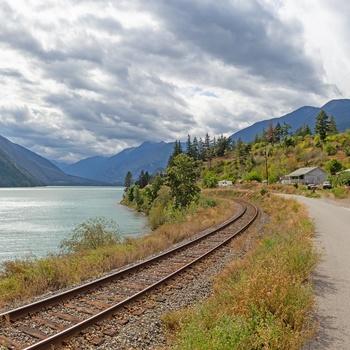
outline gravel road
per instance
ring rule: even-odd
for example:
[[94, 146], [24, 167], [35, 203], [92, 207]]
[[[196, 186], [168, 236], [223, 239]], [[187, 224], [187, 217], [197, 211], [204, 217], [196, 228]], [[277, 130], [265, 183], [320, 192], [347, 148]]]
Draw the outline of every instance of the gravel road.
[[314, 272], [313, 279], [316, 295], [318, 307], [315, 318], [319, 325], [319, 329], [315, 340], [304, 348], [310, 350], [322, 350], [326, 349], [339, 350], [346, 350], [350, 349], [350, 202], [346, 201], [338, 202], [327, 199], [319, 199], [297, 196], [283, 195], [286, 197], [292, 197], [296, 199], [307, 206], [310, 218], [314, 220], [316, 228], [315, 244], [322, 252], [322, 260]]

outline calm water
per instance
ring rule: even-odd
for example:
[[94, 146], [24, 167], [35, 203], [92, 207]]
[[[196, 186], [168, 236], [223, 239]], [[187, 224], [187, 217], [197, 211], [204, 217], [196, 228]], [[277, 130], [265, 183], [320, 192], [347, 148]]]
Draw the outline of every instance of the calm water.
[[60, 242], [69, 235], [75, 227], [91, 218], [102, 216], [116, 221], [123, 236], [138, 236], [150, 231], [147, 225], [147, 220], [145, 216], [123, 207], [119, 203], [122, 198], [123, 187], [39, 187], [37, 188], [0, 188], [0, 262], [7, 259], [21, 258], [31, 253], [40, 258], [48, 253], [57, 251]]

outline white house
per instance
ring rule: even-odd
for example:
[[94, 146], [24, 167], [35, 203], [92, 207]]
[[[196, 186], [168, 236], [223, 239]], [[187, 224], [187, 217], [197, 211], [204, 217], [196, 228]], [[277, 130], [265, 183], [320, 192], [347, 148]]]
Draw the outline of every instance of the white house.
[[283, 184], [291, 184], [295, 183], [308, 184], [320, 184], [324, 182], [327, 176], [326, 172], [322, 169], [318, 167], [305, 167], [297, 170], [285, 176], [283, 180], [282, 181]]

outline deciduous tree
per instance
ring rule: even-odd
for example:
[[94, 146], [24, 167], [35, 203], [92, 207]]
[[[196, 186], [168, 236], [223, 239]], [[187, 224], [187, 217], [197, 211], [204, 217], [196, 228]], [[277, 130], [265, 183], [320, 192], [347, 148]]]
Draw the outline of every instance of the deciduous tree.
[[174, 204], [176, 208], [186, 207], [193, 201], [198, 197], [200, 190], [196, 182], [198, 175], [198, 171], [195, 166], [195, 161], [190, 157], [184, 154], [180, 154], [173, 160], [173, 165], [167, 168], [166, 173], [166, 183], [170, 188], [170, 195], [174, 200]]

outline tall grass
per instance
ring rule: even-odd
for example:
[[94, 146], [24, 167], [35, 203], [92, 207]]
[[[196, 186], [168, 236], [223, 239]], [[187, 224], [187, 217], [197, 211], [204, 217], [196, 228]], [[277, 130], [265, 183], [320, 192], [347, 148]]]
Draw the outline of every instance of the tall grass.
[[256, 238], [255, 248], [243, 258], [232, 262], [215, 281], [214, 296], [198, 307], [168, 314], [163, 319], [172, 339], [175, 335], [173, 347], [179, 349], [218, 349], [222, 350], [265, 349], [300, 349], [314, 334], [315, 328], [310, 318], [310, 312], [314, 306], [312, 286], [308, 278], [318, 259], [318, 255], [312, 246], [313, 224], [307, 217], [304, 209], [298, 203], [273, 196], [261, 196], [258, 192], [254, 194], [250, 193], [242, 194], [257, 203], [268, 213], [270, 221], [264, 228], [263, 238]]

